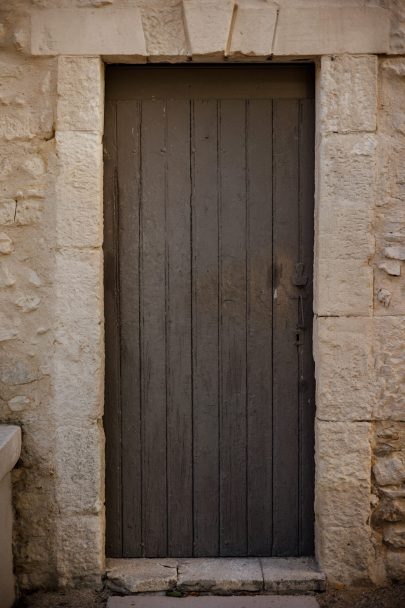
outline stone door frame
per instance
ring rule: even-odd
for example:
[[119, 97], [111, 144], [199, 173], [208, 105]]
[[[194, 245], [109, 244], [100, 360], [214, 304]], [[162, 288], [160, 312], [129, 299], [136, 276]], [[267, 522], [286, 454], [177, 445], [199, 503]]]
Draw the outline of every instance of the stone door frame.
[[[377, 53], [384, 52], [381, 30], [381, 8], [362, 11], [372, 20], [366, 25], [357, 19], [358, 27], [366, 34], [356, 41], [315, 36], [315, 50], [310, 43], [314, 23], [307, 22], [307, 39], [296, 40], [289, 29], [294, 27], [292, 17], [284, 23], [285, 33], [278, 36], [279, 60], [310, 60], [316, 63], [316, 148], [315, 173], [314, 329], [313, 346], [317, 387], [316, 406], [315, 546], [317, 560], [331, 583], [379, 582], [379, 566], [370, 525], [372, 400], [369, 351], [373, 329], [373, 270], [369, 262], [375, 247], [366, 235], [371, 233], [376, 163]], [[58, 169], [56, 188], [56, 216], [55, 319], [63, 319], [62, 335], [75, 336], [79, 329], [82, 342], [80, 358], [69, 356], [66, 338], [57, 341], [53, 363], [55, 406], [59, 423], [56, 450], [56, 498], [66, 511], [57, 519], [55, 544], [60, 555], [59, 583], [79, 580], [98, 581], [104, 570], [104, 436], [102, 427], [104, 368], [103, 299], [103, 164], [102, 143], [104, 95], [104, 62], [145, 63], [147, 56], [146, 46], [120, 50], [127, 39], [110, 37], [104, 50], [102, 42], [86, 47], [78, 34], [78, 48], [69, 49], [61, 33], [57, 48], [44, 45], [43, 28], [45, 12], [52, 22], [54, 11], [42, 11], [41, 22], [32, 21], [32, 53], [36, 55], [58, 55], [56, 134]], [[228, 40], [201, 35], [203, 17], [193, 35], [192, 18], [188, 32], [191, 57], [197, 61], [222, 61]], [[64, 431], [64, 418], [67, 410], [80, 412], [81, 424], [77, 439], [78, 450], [70, 453], [71, 439]], [[259, 39], [257, 53], [239, 44], [232, 51], [234, 60], [267, 60]], [[157, 60], [189, 61], [190, 55], [154, 56]], [[70, 484], [79, 470], [84, 480], [82, 493]], [[342, 33], [350, 10], [337, 9], [336, 18], [342, 22]], [[84, 559], [75, 558], [86, 547]], [[361, 99], [362, 111], [354, 110]], [[70, 12], [82, 15], [85, 9]], [[310, 19], [317, 19], [314, 8]], [[112, 27], [107, 20], [103, 27]]]

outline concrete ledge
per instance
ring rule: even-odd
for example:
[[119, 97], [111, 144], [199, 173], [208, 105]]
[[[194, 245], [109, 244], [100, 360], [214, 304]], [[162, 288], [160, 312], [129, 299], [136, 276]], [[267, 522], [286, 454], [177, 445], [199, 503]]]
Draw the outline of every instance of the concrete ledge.
[[15, 584], [13, 572], [12, 537], [13, 514], [12, 507], [12, 496], [11, 477], [10, 472], [16, 463], [20, 455], [21, 447], [21, 431], [18, 426], [0, 425], [0, 604], [1, 608], [10, 608], [14, 604], [15, 596]]
[[12, 470], [19, 458], [21, 450], [21, 430], [19, 426], [5, 425], [0, 425], [0, 481]]
[[187, 593], [192, 592], [222, 595], [247, 592], [253, 593], [270, 592], [283, 593], [306, 593], [325, 590], [325, 576], [319, 570], [315, 560], [311, 558], [255, 558], [201, 558], [179, 559], [110, 559], [107, 563], [107, 584], [114, 591], [124, 594], [144, 593], [149, 592], [157, 593], [175, 589]]

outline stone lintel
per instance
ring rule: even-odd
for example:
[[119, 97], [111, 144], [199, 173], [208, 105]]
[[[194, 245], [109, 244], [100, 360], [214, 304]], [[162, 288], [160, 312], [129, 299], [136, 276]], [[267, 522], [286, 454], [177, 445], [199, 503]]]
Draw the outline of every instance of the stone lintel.
[[20, 427], [12, 425], [0, 425], [0, 481], [10, 472], [18, 460], [21, 452], [21, 431]]
[[[384, 53], [389, 51], [389, 11], [378, 7], [356, 8], [344, 7], [280, 8], [278, 15], [275, 6], [237, 7], [233, 0], [227, 0], [220, 4], [212, 0], [202, 3], [197, 0], [183, 0], [183, 10], [175, 28], [172, 24], [173, 38], [187, 35], [190, 55], [194, 58], [254, 57], [316, 56], [330, 54], [355, 53]], [[158, 51], [153, 47], [148, 53], [143, 23], [147, 23], [147, 8], [141, 13], [137, 7], [119, 8], [104, 7], [95, 9], [86, 8], [34, 10], [31, 16], [31, 55], [99, 55], [107, 57], [109, 61], [139, 62]], [[158, 55], [170, 60], [175, 47], [177, 59], [181, 59], [177, 45], [170, 38], [159, 43]], [[186, 60], [185, 51], [182, 47], [181, 57]], [[148, 29], [148, 40], [152, 35]]]

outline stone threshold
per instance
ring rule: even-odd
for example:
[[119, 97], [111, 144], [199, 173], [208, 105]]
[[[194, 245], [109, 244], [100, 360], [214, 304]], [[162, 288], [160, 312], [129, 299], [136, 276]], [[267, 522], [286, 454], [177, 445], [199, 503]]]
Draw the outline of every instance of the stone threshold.
[[257, 595], [248, 597], [244, 596], [221, 597], [215, 596], [189, 596], [186, 598], [177, 598], [149, 596], [133, 596], [119, 597], [115, 596], [108, 599], [107, 608], [319, 608], [319, 604], [313, 596], [283, 595]]
[[107, 559], [106, 581], [108, 586], [112, 591], [125, 595], [141, 593], [160, 593], [174, 590], [184, 593], [194, 592], [221, 595], [244, 593], [266, 593], [289, 594], [325, 591], [325, 576], [319, 569], [314, 558], [231, 558], [147, 559], [142, 558], [132, 559]]

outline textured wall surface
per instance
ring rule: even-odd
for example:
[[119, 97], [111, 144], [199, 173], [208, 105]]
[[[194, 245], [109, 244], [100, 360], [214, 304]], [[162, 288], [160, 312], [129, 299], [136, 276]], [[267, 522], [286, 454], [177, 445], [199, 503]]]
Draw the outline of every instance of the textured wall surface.
[[[202, 60], [262, 60], [272, 55], [314, 58], [318, 65], [317, 90], [316, 201], [314, 335], [317, 388], [316, 500], [317, 556], [331, 584], [383, 583], [405, 578], [405, 283], [405, 116], [403, 104], [405, 92], [405, 12], [402, 0], [282, 0], [275, 2], [240, 0], [236, 11], [233, 1], [157, 0], [14, 0], [0, 10], [0, 421], [22, 425], [23, 453], [13, 479], [16, 526], [14, 534], [15, 566], [20, 588], [77, 584], [97, 585], [104, 568], [104, 449], [102, 425], [103, 395], [102, 160], [103, 100], [103, 61], [126, 62]], [[321, 25], [337, 21], [342, 23], [331, 35]]]

